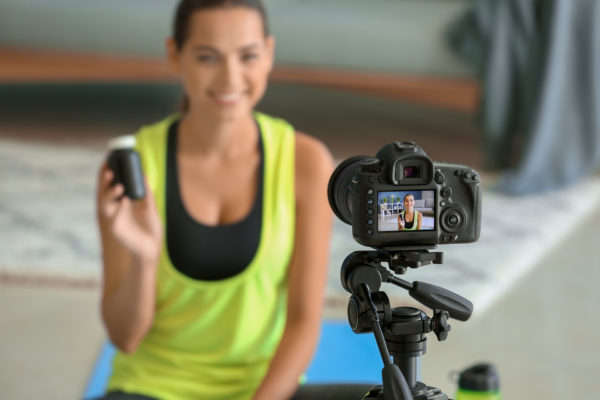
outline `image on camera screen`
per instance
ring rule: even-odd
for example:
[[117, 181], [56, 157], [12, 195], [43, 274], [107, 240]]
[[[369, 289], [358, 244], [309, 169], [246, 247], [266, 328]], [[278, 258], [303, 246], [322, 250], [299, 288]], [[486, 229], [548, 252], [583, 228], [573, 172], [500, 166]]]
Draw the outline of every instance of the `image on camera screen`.
[[397, 232], [406, 231], [410, 232], [418, 230], [435, 230], [435, 190], [410, 190], [408, 191], [392, 191], [378, 192], [378, 231], [383, 232]]

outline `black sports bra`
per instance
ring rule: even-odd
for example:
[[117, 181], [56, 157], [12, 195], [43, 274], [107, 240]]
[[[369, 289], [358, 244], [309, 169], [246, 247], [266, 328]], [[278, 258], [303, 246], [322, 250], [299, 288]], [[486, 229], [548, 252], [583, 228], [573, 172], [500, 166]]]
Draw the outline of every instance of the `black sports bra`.
[[173, 266], [180, 272], [193, 279], [212, 281], [225, 279], [236, 275], [243, 271], [250, 263], [254, 257], [259, 245], [262, 223], [262, 217], [264, 169], [264, 150], [259, 126], [259, 145], [260, 157], [258, 186], [254, 203], [250, 212], [245, 218], [236, 223], [216, 226], [208, 226], [197, 221], [190, 216], [185, 208], [182, 200], [179, 185], [176, 156], [179, 121], [175, 121], [169, 128], [167, 144], [166, 189], [166, 236], [168, 253]]
[[403, 219], [404, 217], [405, 225], [405, 229], [410, 229], [412, 228], [415, 221], [416, 212], [414, 210], [413, 213], [413, 218], [410, 222], [406, 220], [406, 214], [404, 214]]

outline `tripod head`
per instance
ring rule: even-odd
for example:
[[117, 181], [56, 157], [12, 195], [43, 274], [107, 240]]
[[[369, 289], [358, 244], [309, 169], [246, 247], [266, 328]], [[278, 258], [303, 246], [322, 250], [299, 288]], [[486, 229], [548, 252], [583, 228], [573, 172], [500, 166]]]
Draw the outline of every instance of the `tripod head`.
[[[443, 253], [430, 253], [426, 250], [403, 250], [399, 251], [378, 250], [374, 251], [359, 251], [351, 253], [343, 262], [341, 270], [341, 283], [345, 290], [352, 294], [358, 293], [361, 284], [366, 283], [371, 293], [378, 292], [383, 282], [388, 282], [407, 290], [410, 296], [422, 304], [433, 310], [443, 310], [448, 311], [450, 317], [464, 322], [472, 315], [473, 306], [470, 301], [457, 294], [438, 286], [418, 281], [412, 283], [395, 277], [392, 271], [402, 274], [406, 273], [407, 268], [416, 268], [432, 263], [441, 264], [443, 259]], [[391, 269], [382, 266], [381, 262], [387, 262]]]
[[[440, 341], [445, 340], [451, 328], [448, 322], [449, 317], [465, 322], [472, 314], [473, 306], [470, 301], [444, 288], [423, 282], [410, 282], [396, 277], [394, 273], [403, 274], [410, 268], [416, 268], [433, 263], [442, 264], [443, 253], [431, 253], [427, 250], [410, 248], [398, 248], [369, 251], [356, 251], [347, 256], [342, 265], [340, 278], [344, 289], [352, 294], [348, 306], [348, 319], [352, 330], [356, 333], [373, 332], [384, 363], [382, 374], [383, 380], [383, 390], [379, 387], [373, 388], [365, 398], [392, 400], [447, 400], [447, 396], [438, 389], [417, 382], [417, 359], [425, 353], [426, 347], [425, 333], [434, 332]], [[429, 317], [421, 310], [408, 307], [391, 308], [388, 296], [380, 289], [383, 282], [391, 283], [407, 290], [413, 299], [433, 310], [433, 316]], [[386, 262], [390, 268], [383, 267], [382, 262]], [[395, 357], [393, 363], [389, 353]]]

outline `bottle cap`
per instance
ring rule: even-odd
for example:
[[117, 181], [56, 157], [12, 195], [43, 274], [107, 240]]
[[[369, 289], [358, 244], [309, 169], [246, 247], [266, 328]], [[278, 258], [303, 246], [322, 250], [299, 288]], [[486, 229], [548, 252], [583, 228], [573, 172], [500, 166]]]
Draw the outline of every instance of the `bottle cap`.
[[136, 143], [136, 137], [133, 135], [124, 135], [111, 139], [108, 143], [108, 149], [110, 150], [127, 149], [131, 149], [135, 147]]
[[477, 364], [461, 372], [459, 376], [459, 388], [474, 391], [484, 392], [499, 391], [499, 374], [493, 365], [482, 363], [481, 364]]

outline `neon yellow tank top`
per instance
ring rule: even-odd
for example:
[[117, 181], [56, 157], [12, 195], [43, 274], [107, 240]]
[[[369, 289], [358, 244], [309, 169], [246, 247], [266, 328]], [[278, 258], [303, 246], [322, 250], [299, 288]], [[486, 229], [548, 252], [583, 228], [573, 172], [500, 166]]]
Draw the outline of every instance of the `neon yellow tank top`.
[[[413, 231], [417, 230], [418, 222], [419, 211], [414, 210], [413, 219], [413, 223], [411, 228], [406, 228], [405, 226], [404, 230], [409, 231]], [[405, 215], [406, 211], [402, 211], [401, 215]]]
[[[260, 113], [255, 113], [264, 144], [264, 183], [262, 224], [260, 242], [254, 258], [245, 270], [235, 276], [219, 281], [201, 281], [190, 278], [177, 271], [170, 261], [165, 239], [157, 274], [156, 311], [152, 327], [134, 354], [129, 355], [119, 352], [115, 356], [112, 375], [107, 389], [143, 394], [165, 400], [212, 399], [250, 399], [261, 382], [283, 334], [286, 317], [287, 289], [287, 271], [293, 250], [295, 214], [294, 171], [295, 140], [293, 127], [286, 122]], [[179, 116], [172, 116], [156, 124], [144, 127], [137, 133], [137, 147], [164, 226], [165, 218], [165, 195], [166, 143], [168, 127]], [[232, 238], [232, 251], [235, 251], [235, 238]]]

